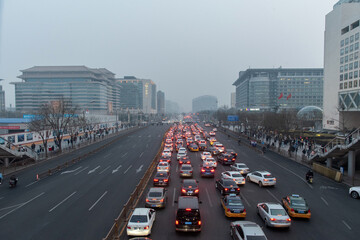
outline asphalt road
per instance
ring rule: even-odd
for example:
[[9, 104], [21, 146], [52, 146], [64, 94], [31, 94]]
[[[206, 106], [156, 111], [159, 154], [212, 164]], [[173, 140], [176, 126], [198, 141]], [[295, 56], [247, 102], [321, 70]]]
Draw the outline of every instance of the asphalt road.
[[9, 189], [6, 182], [0, 186], [0, 239], [98, 239], [105, 237], [117, 216], [159, 149], [163, 135], [169, 126], [149, 126], [118, 139], [115, 143], [83, 159], [74, 165], [50, 177], [34, 182], [35, 174], [74, 157], [98, 147], [98, 145], [89, 146], [69, 155], [65, 155], [23, 171], [19, 173], [19, 185], [14, 189]]
[[[228, 139], [226, 135], [218, 132], [216, 138], [228, 148], [232, 148], [238, 152], [237, 162], [243, 162], [247, 164], [251, 171], [260, 170], [266, 170], [272, 173], [277, 179], [276, 187], [267, 187], [261, 188], [256, 184], [248, 182], [241, 189], [241, 196], [247, 212], [246, 220], [255, 222], [261, 226], [269, 239], [326, 239], [343, 240], [359, 239], [360, 233], [360, 221], [359, 217], [360, 209], [360, 201], [350, 198], [348, 194], [348, 186], [338, 183], [315, 173], [313, 185], [309, 185], [304, 179], [308, 168], [272, 152], [268, 152], [263, 155], [245, 146], [239, 146], [234, 140]], [[175, 231], [175, 217], [177, 205], [174, 201], [180, 196], [181, 180], [175, 152], [171, 164], [171, 180], [167, 191], [168, 201], [166, 208], [156, 211], [156, 220], [150, 238], [155, 240], [168, 239], [231, 239], [229, 232], [230, 221], [240, 220], [227, 218], [220, 204], [220, 194], [215, 188], [215, 180], [219, 178], [221, 172], [230, 169], [219, 164], [214, 179], [200, 178], [200, 153], [189, 153], [194, 169], [194, 178], [199, 180], [201, 203], [200, 208], [203, 226], [201, 233], [179, 233]], [[256, 205], [261, 202], [280, 202], [282, 197], [295, 193], [305, 197], [311, 209], [312, 215], [311, 220], [299, 219], [293, 219], [290, 229], [276, 229], [266, 228], [263, 221], [256, 213]], [[146, 197], [142, 196], [137, 207], [144, 207]], [[128, 239], [125, 232], [121, 239]], [[151, 181], [146, 188], [152, 187]]]

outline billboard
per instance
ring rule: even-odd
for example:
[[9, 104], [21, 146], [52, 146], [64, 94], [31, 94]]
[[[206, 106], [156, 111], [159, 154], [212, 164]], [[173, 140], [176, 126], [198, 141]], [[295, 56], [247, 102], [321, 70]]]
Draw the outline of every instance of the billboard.
[[236, 115], [228, 115], [227, 118], [228, 121], [239, 121], [239, 117]]

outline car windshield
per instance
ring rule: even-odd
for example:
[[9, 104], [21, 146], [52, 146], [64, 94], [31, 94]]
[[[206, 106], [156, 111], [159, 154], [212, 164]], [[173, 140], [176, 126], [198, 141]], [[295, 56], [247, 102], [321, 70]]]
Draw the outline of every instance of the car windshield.
[[271, 215], [282, 216], [286, 216], [286, 213], [284, 209], [270, 209], [270, 211]]
[[199, 219], [200, 215], [199, 210], [195, 210], [187, 211], [184, 209], [182, 209], [178, 211], [177, 215], [177, 219], [182, 220], [191, 221], [195, 221]]
[[162, 193], [160, 192], [150, 192], [149, 195], [149, 197], [162, 197]]
[[158, 173], [154, 176], [159, 178], [160, 176], [160, 178], [163, 177], [167, 177], [167, 174], [163, 173]]
[[228, 205], [231, 206], [242, 206], [243, 205], [240, 199], [229, 199], [228, 201]]
[[145, 215], [133, 215], [130, 220], [130, 222], [139, 223], [146, 223], [147, 221], [147, 216]]
[[244, 164], [238, 164], [238, 167], [241, 168], [246, 168], [248, 167]]
[[247, 235], [246, 237], [248, 237], [245, 239], [250, 240], [266, 240], [266, 237], [264, 236], [251, 236]]
[[224, 182], [224, 186], [231, 186], [231, 188], [234, 184], [235, 186], [235, 182], [231, 180], [227, 180], [225, 181]]
[[264, 178], [275, 178], [271, 175], [265, 175]]
[[296, 207], [306, 207], [306, 204], [304, 200], [292, 200], [291, 202], [291, 206], [292, 205]]
[[243, 176], [240, 174], [232, 174], [232, 177], [235, 177], [238, 178]]
[[191, 170], [193, 168], [189, 166], [184, 166], [180, 169], [185, 170]]

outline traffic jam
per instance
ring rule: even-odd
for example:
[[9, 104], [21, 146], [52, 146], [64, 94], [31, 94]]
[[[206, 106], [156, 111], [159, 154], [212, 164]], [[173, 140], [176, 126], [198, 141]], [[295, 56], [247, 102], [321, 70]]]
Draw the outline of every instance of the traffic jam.
[[[175, 223], [168, 223], [169, 227], [173, 226], [175, 232], [201, 232], [203, 225], [201, 200], [199, 195], [203, 193], [199, 183], [205, 180], [208, 187], [215, 187], [217, 194], [218, 201], [224, 214], [224, 218], [233, 219], [227, 231], [232, 239], [268, 239], [263, 231], [263, 227], [284, 228], [290, 228], [293, 218], [311, 218], [311, 212], [305, 199], [297, 194], [291, 194], [281, 199], [281, 203], [271, 202], [259, 202], [256, 207], [256, 212], [265, 225], [261, 226], [254, 222], [246, 221], [247, 213], [241, 194], [241, 188], [248, 184], [256, 184], [260, 188], [273, 188], [277, 183], [276, 177], [267, 171], [251, 171], [247, 165], [239, 160], [236, 152], [217, 140], [217, 129], [213, 128], [208, 132], [204, 129], [211, 127], [207, 123], [204, 128], [196, 123], [178, 123], [171, 127], [166, 136], [163, 150], [152, 181], [152, 185], [145, 194], [146, 198], [143, 204], [146, 208], [136, 208], [129, 219], [126, 230], [128, 236], [149, 236], [155, 223], [156, 209], [166, 208], [167, 204], [170, 204], [168, 194], [171, 181], [181, 181], [181, 188], [176, 190], [175, 209]], [[218, 165], [222, 165], [221, 169], [229, 170], [221, 171]], [[176, 172], [170, 169], [176, 167]], [[220, 176], [217, 180], [216, 176]]]

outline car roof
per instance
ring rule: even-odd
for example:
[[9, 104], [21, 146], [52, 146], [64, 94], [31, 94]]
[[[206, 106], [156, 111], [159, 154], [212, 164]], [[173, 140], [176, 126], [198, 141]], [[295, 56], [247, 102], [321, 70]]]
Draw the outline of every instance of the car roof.
[[151, 208], [135, 208], [132, 214], [133, 215], [147, 215], [150, 209]]
[[283, 209], [282, 205], [278, 203], [268, 202], [266, 202], [262, 204], [266, 204], [270, 209]]
[[264, 175], [270, 174], [271, 176], [271, 173], [267, 171], [255, 171], [257, 172]]
[[187, 196], [180, 196], [178, 199], [178, 208], [181, 209], [191, 208], [192, 209], [199, 209], [199, 204], [198, 199], [197, 197]]
[[234, 174], [240, 174], [239, 171], [225, 171], [227, 172], [231, 174], [231, 175]]
[[231, 223], [234, 225], [238, 225], [242, 228], [245, 235], [247, 236], [251, 235], [250, 236], [258, 235], [259, 236], [265, 236], [264, 232], [263, 231], [259, 225], [253, 222], [249, 221], [236, 221]]
[[149, 189], [149, 193], [152, 192], [163, 192], [164, 190], [164, 188], [162, 187], [153, 187]]
[[162, 171], [158, 172], [156, 172], [155, 176], [159, 176], [157, 177], [161, 176], [162, 178], [162, 176], [166, 177], [169, 176], [168, 172]]
[[197, 181], [194, 179], [184, 179], [183, 181], [184, 185], [185, 183], [188, 184], [195, 183], [196, 185]]

